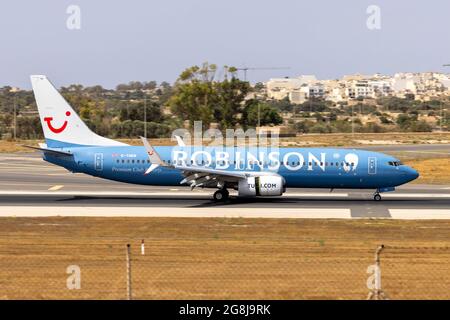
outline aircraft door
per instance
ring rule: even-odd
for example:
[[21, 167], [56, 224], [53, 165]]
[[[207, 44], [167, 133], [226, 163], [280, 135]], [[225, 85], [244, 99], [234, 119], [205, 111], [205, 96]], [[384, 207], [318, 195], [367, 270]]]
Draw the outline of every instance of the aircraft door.
[[94, 158], [94, 167], [96, 171], [102, 171], [103, 169], [103, 153], [95, 153]]
[[373, 175], [377, 173], [377, 158], [375, 157], [369, 157], [368, 160], [368, 174]]

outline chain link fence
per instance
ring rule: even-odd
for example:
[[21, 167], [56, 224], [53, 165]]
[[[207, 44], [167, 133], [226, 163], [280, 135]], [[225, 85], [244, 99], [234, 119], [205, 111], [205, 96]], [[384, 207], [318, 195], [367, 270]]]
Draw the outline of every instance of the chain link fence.
[[89, 245], [89, 250], [79, 246], [72, 248], [52, 248], [52, 254], [47, 254], [46, 246], [30, 245], [27, 249], [21, 248], [19, 255], [14, 247], [0, 250], [0, 299], [7, 299], [450, 299], [450, 247], [409, 248], [388, 246], [369, 249], [360, 257], [346, 258], [344, 249], [337, 260], [334, 254], [329, 256], [319, 248], [298, 254], [295, 249], [282, 252], [272, 252], [269, 247], [254, 247], [250, 244], [232, 255], [223, 253], [219, 248], [205, 246], [201, 252], [193, 255], [182, 246], [160, 247], [155, 243], [147, 245], [135, 243], [128, 245]]

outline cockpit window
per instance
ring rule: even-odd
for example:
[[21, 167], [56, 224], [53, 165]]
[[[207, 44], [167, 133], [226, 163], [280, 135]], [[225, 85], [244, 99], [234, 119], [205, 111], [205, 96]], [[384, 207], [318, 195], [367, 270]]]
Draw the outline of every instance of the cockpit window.
[[387, 163], [391, 166], [395, 166], [396, 167], [404, 164], [400, 161], [390, 161]]

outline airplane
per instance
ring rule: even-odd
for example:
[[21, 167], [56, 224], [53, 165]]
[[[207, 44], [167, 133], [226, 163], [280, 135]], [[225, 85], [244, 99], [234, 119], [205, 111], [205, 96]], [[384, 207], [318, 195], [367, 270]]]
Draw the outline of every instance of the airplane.
[[238, 197], [261, 197], [280, 196], [289, 188], [360, 189], [374, 189], [373, 200], [378, 201], [382, 199], [380, 193], [394, 191], [397, 186], [410, 182], [419, 176], [417, 171], [405, 165], [394, 157], [382, 153], [356, 149], [340, 148], [282, 148], [272, 149], [236, 147], [188, 147], [180, 137], [176, 137], [178, 146], [152, 146], [146, 139], [141, 137], [144, 146], [133, 146], [98, 135], [90, 130], [47, 78], [43, 75], [32, 75], [30, 78], [42, 125], [45, 141], [38, 146], [26, 146], [42, 152], [43, 160], [65, 168], [70, 171], [121, 182], [143, 185], [172, 186], [188, 185], [192, 188], [208, 188], [217, 189], [212, 197], [216, 201], [226, 201], [229, 197], [229, 189], [237, 190]]

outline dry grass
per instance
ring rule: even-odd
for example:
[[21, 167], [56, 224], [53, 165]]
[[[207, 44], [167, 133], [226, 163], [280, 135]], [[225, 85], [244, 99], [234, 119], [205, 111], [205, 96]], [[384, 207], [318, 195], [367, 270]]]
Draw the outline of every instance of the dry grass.
[[[383, 281], [388, 295], [392, 298], [449, 298], [450, 286], [448, 271], [450, 260], [450, 221], [341, 220], [265, 219], [149, 218], [6, 218], [0, 219], [0, 298], [125, 298], [125, 243], [132, 243], [132, 272], [134, 297], [152, 299], [287, 299], [364, 299], [369, 292], [366, 286], [368, 265], [373, 264], [374, 249], [381, 243], [389, 247], [382, 253]], [[73, 264], [80, 265], [82, 274], [81, 291], [66, 290], [66, 267]], [[146, 239], [146, 256], [139, 255], [140, 239]], [[429, 249], [438, 247], [447, 249]]]
[[293, 138], [285, 138], [281, 139], [282, 143], [294, 146], [299, 145], [312, 144], [318, 146], [335, 146], [339, 147], [348, 146], [355, 146], [395, 144], [425, 144], [450, 143], [450, 132], [440, 133], [391, 133], [370, 133], [340, 134], [312, 134], [304, 135]]
[[30, 152], [31, 149], [20, 146], [24, 144], [32, 146], [38, 146], [38, 143], [43, 142], [40, 140], [20, 140], [16, 141], [4, 140], [0, 140], [0, 153], [4, 153], [25, 152]]
[[412, 167], [417, 170], [420, 174], [419, 178], [414, 181], [414, 183], [425, 184], [446, 184], [450, 183], [450, 158], [435, 158], [433, 159], [420, 159], [408, 160], [404, 163]]
[[[390, 144], [425, 144], [450, 143], [450, 133], [380, 133], [374, 134], [367, 133], [363, 134], [313, 134], [303, 135], [296, 137], [280, 138], [281, 146], [332, 146], [341, 147]], [[20, 152], [29, 151], [29, 149], [21, 147], [20, 144], [32, 145], [36, 145], [43, 140], [20, 140], [16, 141], [0, 140], [0, 152]], [[162, 145], [176, 145], [176, 142], [168, 138], [150, 139], [153, 145], [157, 146]], [[117, 139], [131, 145], [142, 145], [141, 139]]]

